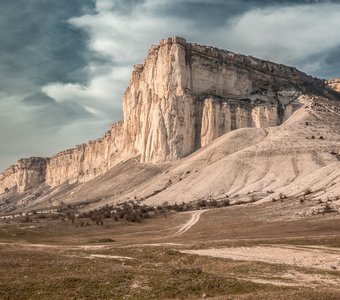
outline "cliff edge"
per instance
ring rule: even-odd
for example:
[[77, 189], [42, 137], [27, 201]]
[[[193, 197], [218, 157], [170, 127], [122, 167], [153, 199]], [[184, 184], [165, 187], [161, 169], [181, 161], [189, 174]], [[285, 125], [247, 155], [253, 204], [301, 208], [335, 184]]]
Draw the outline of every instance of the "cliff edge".
[[280, 125], [290, 117], [301, 105], [298, 99], [301, 94], [309, 94], [335, 98], [339, 97], [339, 82], [321, 80], [307, 75], [294, 68], [215, 48], [188, 43], [183, 38], [175, 37], [162, 40], [159, 45], [152, 46], [143, 64], [134, 67], [129, 85], [123, 99], [124, 120], [113, 125], [102, 138], [59, 153], [49, 158], [32, 158], [19, 160], [17, 164], [4, 171], [0, 176], [0, 194], [13, 190], [23, 192], [41, 185], [55, 187], [65, 183], [84, 182], [103, 174], [119, 163], [134, 157], [145, 163], [158, 163], [177, 160], [190, 154], [228, 132], [236, 129], [248, 127], [264, 128]]

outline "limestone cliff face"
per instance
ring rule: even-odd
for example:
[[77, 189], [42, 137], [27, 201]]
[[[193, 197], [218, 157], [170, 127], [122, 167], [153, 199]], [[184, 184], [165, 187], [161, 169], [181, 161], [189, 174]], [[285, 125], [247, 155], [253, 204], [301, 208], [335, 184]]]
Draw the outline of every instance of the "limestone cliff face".
[[195, 100], [190, 90], [186, 89], [182, 82], [186, 80], [185, 67], [185, 48], [181, 47], [172, 47], [172, 45], [162, 41], [162, 46], [154, 46], [150, 51], [144, 65], [139, 65], [135, 67], [130, 84], [126, 92], [123, 100], [125, 143], [127, 153], [140, 154], [142, 162], [156, 162], [176, 159], [193, 151], [195, 141], [194, 137], [195, 121], [193, 117], [195, 113]]
[[293, 113], [289, 111], [292, 106], [287, 106], [285, 110], [285, 118], [280, 118], [277, 107], [275, 105], [271, 106], [258, 106], [252, 107], [248, 105], [244, 106], [239, 104], [235, 105], [225, 101], [220, 101], [209, 96], [203, 103], [203, 107], [201, 124], [200, 133], [200, 148], [208, 144], [215, 139], [228, 132], [239, 128], [250, 127], [262, 128], [263, 127], [270, 127], [279, 125], [281, 121], [282, 121]]
[[260, 127], [277, 126], [286, 120], [300, 106], [296, 100], [301, 93], [323, 94], [325, 83], [321, 80], [309, 76], [293, 68], [222, 50], [216, 48], [187, 43], [184, 39], [176, 37], [162, 40], [160, 44], [150, 49], [144, 64], [135, 66], [123, 100], [124, 121], [114, 125], [104, 137], [62, 152], [48, 159], [36, 158], [20, 160], [16, 166], [11, 167], [0, 175], [0, 194], [11, 188], [15, 188], [19, 191], [24, 191], [45, 182], [48, 186], [58, 186], [65, 182], [71, 183], [88, 180], [104, 173], [117, 163], [132, 157], [140, 157], [141, 162], [161, 162], [178, 159], [191, 153], [229, 131], [245, 127]]
[[37, 157], [33, 157], [26, 159], [20, 159], [15, 166], [12, 166], [5, 170], [0, 176], [0, 194], [12, 188], [16, 188], [19, 192], [23, 192], [39, 185], [44, 182], [45, 178], [45, 174], [46, 166], [48, 159]]
[[297, 105], [294, 101], [301, 92], [323, 93], [323, 82], [292, 68], [210, 47], [189, 44], [182, 38], [173, 38], [160, 41], [160, 45], [151, 48], [144, 64], [135, 66], [131, 81], [124, 97], [124, 129], [126, 149], [127, 153], [140, 154], [142, 162], [157, 162], [177, 159], [190, 153], [228, 131], [244, 127], [258, 127], [275, 126], [281, 123], [293, 112]]
[[123, 139], [122, 122], [113, 125], [111, 129], [101, 138], [94, 141], [91, 141], [86, 144], [79, 145], [72, 149], [66, 150], [55, 155], [50, 158], [32, 158], [19, 160], [16, 165], [12, 166], [0, 174], [0, 194], [5, 192], [9, 189], [16, 188], [19, 192], [23, 192], [39, 185], [43, 183], [53, 187], [60, 185], [66, 182], [70, 183], [86, 181], [104, 173], [117, 163], [122, 160]]
[[231, 131], [231, 112], [230, 107], [227, 102], [216, 101], [211, 97], [206, 99], [203, 104], [201, 125], [200, 132], [200, 146], [204, 147], [212, 141], [225, 133]]
[[86, 181], [104, 173], [120, 161], [123, 147], [123, 140], [122, 123], [117, 123], [112, 126], [111, 130], [106, 133], [104, 137], [86, 144], [79, 145], [72, 149], [64, 151], [50, 158], [46, 166], [46, 173], [45, 180], [47, 185], [53, 186], [57, 186], [65, 182], [73, 183], [79, 181]]

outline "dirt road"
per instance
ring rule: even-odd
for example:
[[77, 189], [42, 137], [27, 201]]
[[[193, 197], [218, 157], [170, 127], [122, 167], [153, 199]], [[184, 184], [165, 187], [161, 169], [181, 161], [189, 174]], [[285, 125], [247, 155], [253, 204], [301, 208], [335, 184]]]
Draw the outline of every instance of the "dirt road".
[[194, 211], [189, 221], [183, 225], [174, 233], [169, 236], [167, 236], [167, 238], [172, 237], [176, 237], [181, 235], [185, 233], [186, 232], [199, 221], [200, 217], [206, 210], [202, 210], [198, 211]]

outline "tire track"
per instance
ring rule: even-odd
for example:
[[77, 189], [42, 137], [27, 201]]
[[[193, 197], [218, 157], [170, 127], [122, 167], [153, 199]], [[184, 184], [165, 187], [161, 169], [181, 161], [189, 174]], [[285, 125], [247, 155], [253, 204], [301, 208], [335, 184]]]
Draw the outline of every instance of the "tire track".
[[167, 237], [167, 238], [172, 237], [177, 237], [185, 233], [199, 221], [200, 217], [206, 210], [201, 210], [199, 211], [193, 212], [193, 213], [189, 221], [183, 225], [174, 233], [168, 236]]

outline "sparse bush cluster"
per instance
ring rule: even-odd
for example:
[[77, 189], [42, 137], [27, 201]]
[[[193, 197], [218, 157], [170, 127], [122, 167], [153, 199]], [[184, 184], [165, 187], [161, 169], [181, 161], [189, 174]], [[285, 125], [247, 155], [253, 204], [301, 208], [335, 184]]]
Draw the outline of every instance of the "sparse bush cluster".
[[146, 219], [149, 219], [157, 217], [164, 217], [173, 212], [177, 212], [197, 210], [204, 209], [225, 207], [230, 205], [229, 198], [219, 199], [220, 200], [212, 199], [206, 200], [204, 199], [187, 203], [180, 203], [170, 204], [166, 202], [155, 207], [152, 206], [142, 205], [138, 202], [131, 201], [115, 206], [111, 205], [107, 205], [101, 208], [82, 213], [74, 221], [74, 215], [68, 215], [68, 218], [72, 220], [72, 223], [81, 226], [88, 226], [94, 224], [99, 225], [103, 225], [105, 219], [113, 219], [118, 222], [121, 221], [139, 223]]
[[167, 217], [168, 214], [175, 212], [179, 212], [190, 211], [213, 208], [220, 208], [230, 206], [230, 201], [227, 195], [224, 195], [217, 198], [212, 196], [187, 203], [177, 203], [171, 204], [167, 202], [157, 206], [149, 206], [142, 204], [140, 200], [132, 200], [115, 206], [109, 205], [79, 214], [78, 209], [83, 206], [62, 203], [56, 210], [48, 212], [37, 211], [35, 210], [27, 214], [23, 214], [20, 220], [24, 223], [38, 222], [43, 219], [50, 220], [60, 220], [64, 222], [70, 222], [77, 227], [81, 227], [95, 225], [103, 225], [105, 220], [112, 219], [117, 222], [130, 222], [139, 223], [146, 219], [150, 219], [158, 217]]
[[226, 207], [230, 205], [230, 202], [228, 198], [220, 199], [216, 199], [210, 198], [212, 199], [202, 199], [197, 201], [193, 201], [188, 203], [184, 203], [184, 202], [180, 204], [175, 203], [175, 204], [169, 206], [170, 210], [178, 212], [183, 211], [188, 211], [204, 209], [213, 208], [217, 208]]
[[155, 216], [162, 215], [164, 216], [167, 213], [164, 208], [160, 206], [154, 207], [143, 205], [133, 202], [129, 202], [121, 204], [115, 207], [111, 205], [107, 205], [104, 207], [83, 213], [79, 215], [79, 219], [89, 219], [97, 225], [102, 225], [104, 219], [108, 219], [110, 218], [116, 221], [138, 222], [142, 222], [142, 220], [151, 218]]
[[333, 204], [332, 201], [328, 200], [329, 201], [325, 202], [326, 203], [321, 202], [321, 206], [314, 210], [312, 214], [323, 214], [338, 213], [339, 211], [339, 207], [338, 209], [337, 205]]

